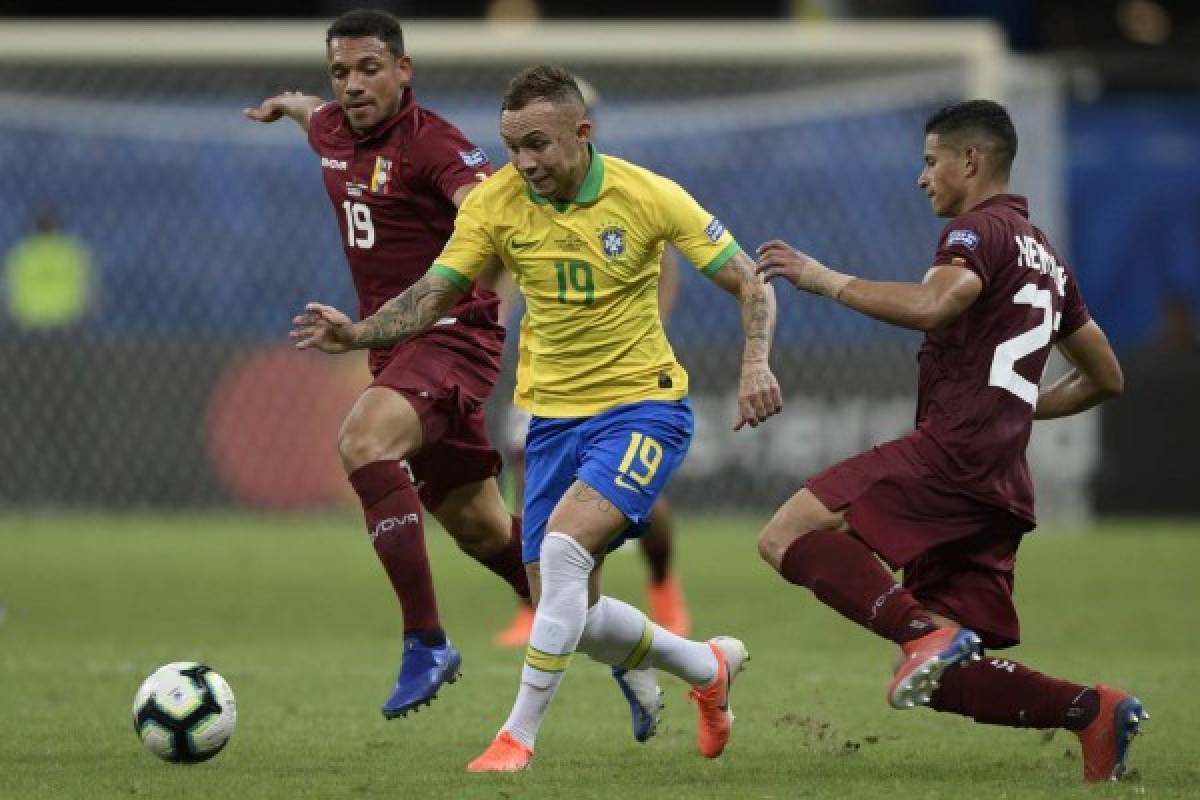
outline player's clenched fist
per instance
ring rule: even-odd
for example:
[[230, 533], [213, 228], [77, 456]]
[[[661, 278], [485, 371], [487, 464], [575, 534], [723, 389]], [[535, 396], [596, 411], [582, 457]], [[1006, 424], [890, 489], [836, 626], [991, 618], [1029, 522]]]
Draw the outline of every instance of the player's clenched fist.
[[770, 416], [779, 413], [782, 409], [782, 394], [778, 382], [768, 366], [764, 365], [744, 365], [739, 382], [739, 419], [734, 428], [735, 432], [745, 426], [756, 427]]
[[333, 307], [318, 303], [312, 302], [306, 305], [304, 312], [294, 317], [292, 321], [293, 327], [289, 334], [297, 349], [316, 349], [326, 353], [336, 354], [355, 349], [354, 324], [350, 317]]
[[794, 248], [780, 240], [772, 240], [760, 246], [758, 250], [758, 266], [756, 272], [768, 281], [776, 277], [784, 277], [800, 290], [835, 298], [851, 277], [830, 269], [814, 258]]

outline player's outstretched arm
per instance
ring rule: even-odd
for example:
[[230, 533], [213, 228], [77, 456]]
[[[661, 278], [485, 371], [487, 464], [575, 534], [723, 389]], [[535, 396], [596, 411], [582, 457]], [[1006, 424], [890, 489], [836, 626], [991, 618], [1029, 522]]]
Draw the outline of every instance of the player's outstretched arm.
[[1072, 365], [1072, 369], [1052, 385], [1040, 390], [1035, 409], [1035, 419], [1050, 419], [1072, 415], [1088, 409], [1103, 401], [1121, 394], [1124, 388], [1124, 378], [1119, 362], [1102, 329], [1093, 321], [1089, 321], [1072, 334], [1059, 341], [1057, 347]]
[[754, 427], [782, 410], [782, 397], [779, 385], [769, 366], [768, 360], [775, 326], [776, 308], [774, 290], [755, 275], [754, 263], [740, 250], [712, 276], [715, 283], [738, 299], [745, 342], [739, 384], [739, 416], [733, 430], [739, 430], [746, 425]]
[[246, 117], [257, 122], [270, 123], [286, 116], [292, 119], [307, 132], [313, 111], [324, 102], [320, 97], [305, 95], [299, 92], [283, 92], [285, 93], [268, 98], [257, 108], [247, 108], [242, 110]]
[[424, 331], [430, 327], [461, 298], [463, 291], [448, 279], [432, 273], [427, 273], [404, 292], [388, 301], [374, 314], [356, 323], [337, 309], [316, 302], [307, 304], [303, 313], [293, 318], [293, 328], [289, 335], [295, 342], [298, 349], [317, 349], [327, 353], [342, 353], [350, 350], [386, 347]]
[[779, 240], [773, 240], [760, 246], [757, 272], [767, 280], [781, 276], [801, 290], [831, 298], [852, 309], [893, 325], [924, 331], [930, 331], [948, 323], [960, 315], [975, 301], [982, 289], [982, 280], [970, 269], [949, 265], [932, 267], [921, 283], [870, 281], [832, 270], [814, 258]]

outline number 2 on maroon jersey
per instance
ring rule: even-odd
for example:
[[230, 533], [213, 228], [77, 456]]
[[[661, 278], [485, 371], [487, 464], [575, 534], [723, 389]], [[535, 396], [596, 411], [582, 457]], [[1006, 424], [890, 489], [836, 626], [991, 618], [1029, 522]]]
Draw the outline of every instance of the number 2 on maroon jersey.
[[1030, 283], [1023, 286], [1014, 296], [1011, 302], [1043, 309], [1042, 322], [1032, 329], [1000, 343], [995, 349], [989, 376], [989, 385], [1005, 389], [1036, 408], [1038, 385], [1017, 374], [1014, 368], [1017, 361], [1040, 350], [1048, 345], [1061, 322], [1061, 312], [1054, 312], [1051, 290], [1038, 288], [1036, 284]]

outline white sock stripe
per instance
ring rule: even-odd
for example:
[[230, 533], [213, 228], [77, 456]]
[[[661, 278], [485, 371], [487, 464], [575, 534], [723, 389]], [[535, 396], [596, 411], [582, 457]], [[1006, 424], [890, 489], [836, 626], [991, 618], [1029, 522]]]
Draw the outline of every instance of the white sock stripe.
[[625, 669], [636, 669], [642, 665], [652, 645], [654, 634], [654, 626], [647, 617], [643, 614], [642, 618], [643, 624], [642, 634], [638, 641], [621, 664]]
[[613, 666], [623, 666], [642, 639], [647, 622], [642, 612], [609, 596], [601, 596], [598, 602], [589, 610], [585, 627], [578, 649], [597, 661]]
[[666, 671], [694, 686], [710, 684], [717, 672], [716, 658], [708, 644], [682, 638], [651, 622], [641, 611], [622, 601], [608, 596], [602, 596], [597, 604], [588, 612], [586, 625], [577, 649], [595, 660], [614, 666], [630, 666], [626, 662], [640, 650], [639, 645], [646, 644], [646, 649], [637, 661], [636, 668], [643, 669], [653, 667]]

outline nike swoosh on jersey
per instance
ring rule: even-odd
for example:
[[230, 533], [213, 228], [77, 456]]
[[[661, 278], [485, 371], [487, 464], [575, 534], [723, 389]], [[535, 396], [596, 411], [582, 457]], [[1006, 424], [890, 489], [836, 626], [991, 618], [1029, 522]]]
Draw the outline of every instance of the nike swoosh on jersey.
[[639, 491], [638, 488], [631, 485], [625, 481], [623, 476], [617, 476], [614, 481], [615, 485], [621, 488], [636, 492]]
[[510, 247], [515, 250], [520, 250], [528, 248], [534, 245], [536, 242], [531, 240], [522, 242], [512, 238], [510, 241]]

